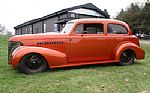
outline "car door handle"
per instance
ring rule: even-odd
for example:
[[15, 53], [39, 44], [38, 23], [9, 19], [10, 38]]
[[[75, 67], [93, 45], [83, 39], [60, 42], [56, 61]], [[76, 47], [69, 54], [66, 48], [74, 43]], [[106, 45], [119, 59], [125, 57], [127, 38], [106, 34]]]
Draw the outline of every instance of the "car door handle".
[[72, 41], [71, 37], [70, 39], [69, 37], [69, 41]]

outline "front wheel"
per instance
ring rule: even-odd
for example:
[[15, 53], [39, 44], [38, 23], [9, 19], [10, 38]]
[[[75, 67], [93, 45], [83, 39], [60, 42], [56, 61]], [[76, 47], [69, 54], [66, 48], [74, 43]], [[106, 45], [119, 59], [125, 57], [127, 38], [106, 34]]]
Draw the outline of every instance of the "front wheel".
[[120, 59], [119, 65], [126, 66], [124, 65], [129, 65], [133, 64], [135, 59], [135, 55], [133, 51], [127, 50], [125, 51], [121, 54]]
[[47, 63], [43, 57], [41, 55], [37, 54], [29, 54], [25, 55], [22, 59], [19, 64], [19, 68], [21, 71], [22, 72], [28, 74], [30, 74], [42, 72], [46, 70], [47, 68]]

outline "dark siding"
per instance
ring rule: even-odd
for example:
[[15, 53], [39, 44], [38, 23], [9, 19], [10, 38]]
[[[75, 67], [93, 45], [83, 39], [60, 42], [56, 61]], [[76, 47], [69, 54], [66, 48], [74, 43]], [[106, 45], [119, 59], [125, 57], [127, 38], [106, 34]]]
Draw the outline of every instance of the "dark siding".
[[38, 33], [42, 33], [42, 22], [38, 22], [38, 23], [33, 24], [33, 34]]
[[67, 18], [67, 14], [63, 14], [59, 16], [59, 19], [63, 19]]
[[21, 35], [22, 33], [22, 29], [20, 27], [18, 30], [18, 34]]
[[32, 34], [32, 25], [28, 25], [30, 26], [27, 26], [27, 34]]
[[44, 29], [46, 30], [43, 32], [50, 32], [50, 25], [49, 27], [50, 23], [49, 19], [46, 20], [42, 23], [46, 24]]
[[64, 28], [65, 24], [59, 24], [59, 27], [60, 31]]
[[22, 34], [27, 34], [27, 26], [26, 26], [22, 28]]
[[15, 29], [15, 35], [18, 35], [18, 29]]
[[57, 22], [58, 18], [59, 17], [54, 17], [49, 19], [48, 19], [43, 22], [45, 25], [46, 23], [46, 32], [54, 32], [55, 30], [55, 24], [54, 26], [56, 20]]
[[18, 34], [19, 30], [20, 29], [16, 29], [15, 31], [15, 35], [19, 35], [19, 32]]
[[17, 35], [21, 35], [22, 33], [21, 32], [21, 28], [17, 28], [19, 29], [16, 29], [15, 34]]

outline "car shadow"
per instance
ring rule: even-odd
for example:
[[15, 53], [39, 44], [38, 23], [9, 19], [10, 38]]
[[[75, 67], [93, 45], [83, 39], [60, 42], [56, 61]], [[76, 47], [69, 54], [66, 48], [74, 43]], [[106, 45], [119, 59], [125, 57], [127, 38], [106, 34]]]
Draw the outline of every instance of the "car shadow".
[[[119, 66], [121, 67], [120, 65], [118, 65], [118, 63], [102, 63], [102, 64], [91, 64], [91, 65], [82, 65], [82, 66], [70, 66], [70, 67], [61, 67], [61, 68], [48, 68], [46, 72], [59, 72], [60, 71], [74, 70], [74, 69], [97, 69], [97, 68], [109, 68], [109, 67], [116, 66], [117, 67]], [[142, 62], [135, 61], [135, 63], [131, 65], [128, 65], [128, 66], [132, 66], [132, 65], [145, 65]], [[122, 66], [123, 67], [123, 66]]]
[[53, 72], [64, 71], [78, 69], [88, 69], [95, 68], [95, 69], [100, 67], [104, 68], [108, 67], [117, 66], [119, 65], [116, 63], [104, 63], [102, 64], [95, 64], [89, 65], [75, 66], [66, 67], [56, 68], [50, 68], [46, 71], [51, 72]]
[[[121, 66], [117, 64], [118, 63], [104, 63], [100, 64], [93, 64], [89, 65], [75, 66], [66, 67], [56, 68], [48, 68], [47, 71], [44, 72], [49, 72], [47, 73], [52, 72], [62, 72], [70, 70], [74, 70], [79, 69], [77, 70], [82, 69], [93, 69], [102, 68], [103, 69], [115, 66], [116, 67], [121, 67]], [[144, 63], [136, 61], [133, 65], [139, 65], [141, 65], [139, 66], [144, 65]], [[24, 75], [25, 74], [21, 72], [17, 70], [16, 70], [17, 72]], [[35, 75], [33, 74], [26, 74], [29, 75]], [[131, 66], [132, 66], [132, 65], [128, 65]], [[125, 66], [122, 66], [122, 68], [123, 67]]]

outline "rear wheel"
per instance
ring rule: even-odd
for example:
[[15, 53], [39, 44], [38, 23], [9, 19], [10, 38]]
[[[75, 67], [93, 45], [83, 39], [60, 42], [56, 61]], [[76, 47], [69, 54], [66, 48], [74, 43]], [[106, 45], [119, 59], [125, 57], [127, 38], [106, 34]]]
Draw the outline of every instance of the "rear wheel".
[[129, 65], [133, 64], [135, 59], [135, 55], [133, 51], [127, 50], [125, 51], [121, 54], [120, 59], [119, 65], [126, 66], [124, 65]]
[[21, 61], [19, 65], [19, 68], [21, 71], [22, 72], [29, 74], [37, 73], [45, 71], [47, 68], [47, 63], [45, 59], [43, 59], [45, 58], [38, 54], [28, 54], [24, 56]]

